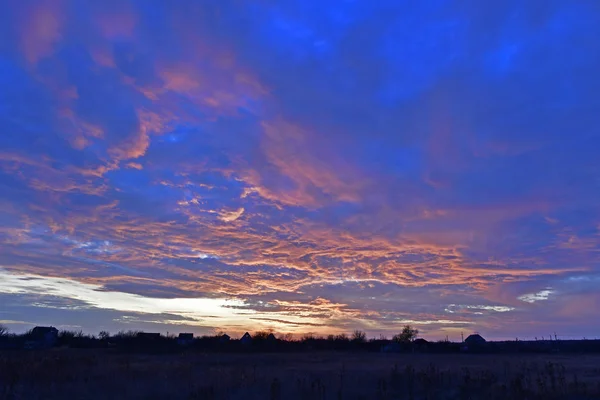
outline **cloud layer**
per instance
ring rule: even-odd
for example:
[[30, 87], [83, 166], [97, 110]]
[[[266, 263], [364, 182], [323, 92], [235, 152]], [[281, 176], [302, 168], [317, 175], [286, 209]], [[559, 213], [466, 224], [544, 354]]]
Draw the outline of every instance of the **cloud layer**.
[[593, 38], [600, 34], [600, 7], [593, 2], [506, 1], [497, 5], [468, 1], [431, 1], [409, 6], [397, 2], [325, 1], [117, 1], [98, 2], [63, 0], [9, 1], [0, 6], [0, 292], [0, 320], [14, 328], [44, 322], [90, 330], [134, 328], [165, 330], [183, 326], [198, 332], [271, 328], [281, 332], [334, 332], [357, 328], [390, 335], [407, 322], [418, 326], [426, 337], [436, 338], [476, 330], [488, 337], [533, 337], [556, 332], [564, 336], [592, 336], [598, 329], [600, 262], [600, 162], [596, 152], [600, 145], [600, 46]]

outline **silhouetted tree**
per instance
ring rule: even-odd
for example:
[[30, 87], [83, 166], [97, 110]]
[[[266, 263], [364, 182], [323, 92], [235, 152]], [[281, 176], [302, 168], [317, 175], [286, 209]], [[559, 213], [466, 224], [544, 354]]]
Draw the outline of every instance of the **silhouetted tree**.
[[279, 338], [287, 342], [291, 342], [294, 341], [294, 335], [291, 333], [285, 333], [282, 338]]
[[120, 330], [114, 337], [117, 339], [132, 339], [136, 338], [141, 331], [130, 330], [128, 331]]
[[60, 344], [66, 344], [70, 342], [72, 342], [73, 338], [75, 338], [77, 334], [75, 331], [61, 330], [58, 334], [58, 339]]
[[359, 343], [364, 343], [366, 340], [366, 334], [364, 331], [356, 330], [355, 330], [352, 335], [352, 341]]
[[7, 327], [3, 325], [0, 325], [0, 337], [7, 336], [9, 331]]
[[266, 331], [257, 331], [259, 332], [255, 332], [252, 336], [252, 339], [257, 341], [266, 340], [267, 340], [268, 336], [269, 336], [270, 332]]
[[98, 338], [101, 340], [106, 340], [110, 339], [110, 333], [107, 331], [102, 331], [98, 334]]
[[414, 340], [417, 336], [419, 332], [418, 330], [413, 328], [409, 325], [405, 325], [401, 333], [394, 336], [393, 340], [397, 342], [410, 342]]
[[342, 334], [336, 335], [335, 340], [337, 341], [341, 341], [345, 342], [349, 341], [349, 339], [347, 335], [343, 333]]
[[316, 339], [313, 333], [307, 333], [303, 335], [301, 340], [304, 342], [311, 341], [317, 340]]

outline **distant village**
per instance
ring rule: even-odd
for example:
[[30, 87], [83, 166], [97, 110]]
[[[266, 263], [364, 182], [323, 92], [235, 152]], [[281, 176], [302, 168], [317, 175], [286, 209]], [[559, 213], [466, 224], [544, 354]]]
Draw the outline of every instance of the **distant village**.
[[361, 351], [391, 353], [505, 353], [510, 352], [519, 353], [600, 352], [600, 340], [561, 340], [556, 337], [547, 339], [522, 341], [517, 339], [510, 341], [488, 341], [478, 333], [470, 334], [460, 342], [452, 342], [448, 340], [428, 341], [417, 336], [419, 332], [408, 326], [399, 334], [390, 339], [384, 337], [368, 339], [365, 333], [357, 330], [350, 335], [343, 334], [320, 337], [308, 334], [298, 339], [293, 339], [288, 335], [278, 336], [272, 332], [262, 331], [251, 334], [247, 332], [238, 339], [234, 339], [225, 333], [208, 336], [195, 337], [193, 333], [181, 333], [174, 335], [134, 331], [120, 332], [111, 336], [108, 332], [102, 332], [98, 335], [87, 335], [82, 332], [59, 330], [54, 327], [38, 326], [23, 334], [10, 334], [5, 330], [0, 330], [0, 349], [15, 350], [44, 350], [60, 348], [104, 348], [127, 352], [172, 352], [197, 350], [207, 352], [283, 352], [306, 351]]

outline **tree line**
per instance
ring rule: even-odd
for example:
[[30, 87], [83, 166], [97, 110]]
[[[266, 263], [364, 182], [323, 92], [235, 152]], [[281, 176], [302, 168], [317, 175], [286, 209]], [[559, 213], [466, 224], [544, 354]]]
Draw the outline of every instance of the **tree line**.
[[[272, 331], [263, 330], [252, 333], [249, 339], [254, 344], [274, 347], [274, 341], [278, 343], [280, 347], [287, 343], [291, 345], [300, 343], [320, 347], [344, 348], [371, 343], [379, 344], [392, 342], [403, 343], [410, 343], [418, 336], [418, 330], [408, 325], [390, 340], [383, 336], [376, 338], [367, 339], [366, 331], [356, 330], [349, 335], [344, 333], [333, 335], [320, 336], [310, 333], [297, 336], [289, 334], [274, 335]], [[173, 334], [161, 335], [134, 330], [123, 330], [113, 334], [107, 331], [102, 331], [97, 334], [89, 334], [82, 331], [64, 330], [57, 330], [54, 346], [89, 347], [106, 347], [110, 345], [127, 345], [146, 344], [150, 340], [156, 341], [155, 345], [165, 345], [170, 342], [174, 343], [182, 339]], [[222, 347], [226, 344], [233, 347], [238, 340], [232, 339], [222, 331], [213, 335], [206, 335], [193, 338], [191, 344]], [[21, 334], [10, 333], [5, 326], [0, 325], [0, 340], [17, 344], [37, 339], [33, 329]]]

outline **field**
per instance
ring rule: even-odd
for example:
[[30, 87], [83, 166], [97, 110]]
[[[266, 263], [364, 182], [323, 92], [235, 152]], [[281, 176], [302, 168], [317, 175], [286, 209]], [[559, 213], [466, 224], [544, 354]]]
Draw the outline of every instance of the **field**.
[[207, 354], [139, 355], [111, 353], [105, 350], [58, 350], [0, 352], [0, 399], [298, 399], [516, 399], [600, 399], [600, 355], [462, 355], [343, 353], [266, 354]]

